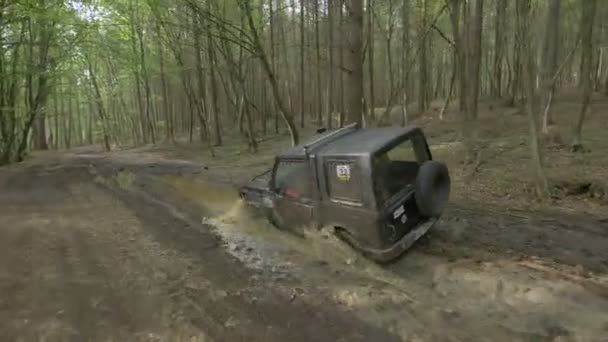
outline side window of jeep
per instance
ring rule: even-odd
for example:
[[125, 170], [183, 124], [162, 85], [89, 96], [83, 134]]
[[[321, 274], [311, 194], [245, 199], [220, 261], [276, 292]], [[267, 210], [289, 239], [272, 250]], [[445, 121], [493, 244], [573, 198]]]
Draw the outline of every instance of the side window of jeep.
[[356, 161], [354, 160], [331, 160], [331, 159], [325, 162], [325, 169], [327, 180], [327, 191], [331, 201], [349, 205], [358, 206], [362, 205], [361, 175], [361, 171]]
[[310, 178], [306, 162], [302, 160], [284, 160], [279, 162], [275, 173], [274, 186], [274, 190], [281, 194], [294, 199], [311, 198], [310, 189], [311, 189]]

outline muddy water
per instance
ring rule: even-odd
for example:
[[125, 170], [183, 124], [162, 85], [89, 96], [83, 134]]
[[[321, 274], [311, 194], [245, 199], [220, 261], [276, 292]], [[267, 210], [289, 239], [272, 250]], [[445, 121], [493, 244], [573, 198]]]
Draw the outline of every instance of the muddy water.
[[[415, 248], [393, 265], [382, 267], [361, 257], [335, 237], [330, 229], [315, 230], [307, 229], [304, 238], [275, 229], [264, 218], [254, 214], [237, 198], [235, 190], [231, 186], [197, 180], [173, 179], [167, 180], [179, 193], [201, 206], [201, 221], [211, 226], [222, 239], [228, 252], [249, 267], [265, 272], [276, 280], [285, 278], [296, 279], [306, 293], [321, 292], [330, 296], [336, 304], [347, 307], [369, 322], [388, 329], [406, 340], [505, 341], [607, 341], [603, 336], [608, 336], [608, 281], [600, 275], [594, 279], [572, 277], [555, 267], [544, 269], [540, 260], [516, 260], [507, 258], [487, 261], [476, 258], [452, 260], [424, 253], [424, 248]], [[312, 295], [306, 300], [315, 300]]]

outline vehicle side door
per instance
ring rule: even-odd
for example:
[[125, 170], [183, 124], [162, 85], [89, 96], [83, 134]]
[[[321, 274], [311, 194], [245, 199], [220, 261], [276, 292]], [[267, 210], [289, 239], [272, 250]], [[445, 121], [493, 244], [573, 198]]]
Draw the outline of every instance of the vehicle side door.
[[274, 219], [281, 228], [298, 230], [298, 229], [311, 223], [313, 219], [313, 185], [312, 176], [308, 161], [305, 159], [277, 159], [273, 173], [271, 188], [275, 195], [274, 202]]

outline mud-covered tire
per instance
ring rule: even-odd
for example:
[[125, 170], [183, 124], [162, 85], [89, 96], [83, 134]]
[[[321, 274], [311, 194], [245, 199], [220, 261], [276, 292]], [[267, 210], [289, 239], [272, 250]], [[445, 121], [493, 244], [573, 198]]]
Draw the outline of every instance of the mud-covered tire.
[[445, 164], [435, 161], [427, 161], [422, 164], [418, 172], [415, 184], [415, 200], [420, 214], [426, 217], [439, 217], [442, 213], [449, 199], [451, 183], [449, 172]]

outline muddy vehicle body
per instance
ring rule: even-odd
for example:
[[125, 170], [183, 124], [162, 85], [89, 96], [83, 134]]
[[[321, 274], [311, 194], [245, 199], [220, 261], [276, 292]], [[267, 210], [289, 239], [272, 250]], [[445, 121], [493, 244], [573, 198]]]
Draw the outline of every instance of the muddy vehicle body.
[[440, 216], [448, 200], [450, 188], [449, 174], [446, 165], [433, 160], [425, 137], [421, 129], [414, 127], [391, 127], [359, 129], [355, 124], [337, 130], [323, 133], [309, 142], [289, 149], [276, 157], [273, 168], [239, 189], [240, 196], [248, 203], [260, 209], [276, 227], [297, 231], [303, 227], [313, 228], [334, 227], [336, 234], [365, 256], [377, 262], [387, 262], [399, 256], [432, 227]]

